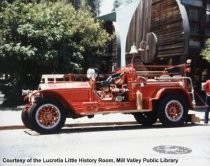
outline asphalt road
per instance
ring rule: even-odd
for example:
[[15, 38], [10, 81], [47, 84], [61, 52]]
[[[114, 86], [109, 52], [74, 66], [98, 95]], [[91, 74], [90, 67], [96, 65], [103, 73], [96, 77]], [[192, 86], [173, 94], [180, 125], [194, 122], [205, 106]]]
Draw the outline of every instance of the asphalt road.
[[[129, 115], [116, 114], [103, 116], [99, 115], [92, 119], [84, 118], [74, 120], [68, 119], [65, 126], [59, 134], [45, 135], [41, 135], [23, 127], [20, 116], [21, 112], [21, 107], [19, 108], [10, 109], [5, 108], [0, 110], [0, 166], [46, 166], [119, 166], [205, 166], [209, 166], [210, 160], [210, 125], [206, 126], [202, 122], [195, 124], [187, 124], [186, 126], [177, 128], [165, 128], [158, 124], [152, 127], [146, 128], [136, 124], [133, 117]], [[190, 113], [196, 114], [202, 120], [204, 112], [195, 111]]]
[[[79, 166], [152, 166], [209, 166], [210, 160], [210, 125], [206, 126], [202, 124], [188, 124], [184, 127], [172, 128], [165, 128], [158, 124], [152, 127], [148, 128], [143, 127], [128, 121], [124, 126], [120, 122], [111, 124], [110, 119], [106, 119], [110, 122], [105, 125], [98, 122], [96, 117], [95, 122], [90, 124], [82, 123], [82, 125], [71, 126], [64, 127], [60, 134], [42, 135], [27, 129], [7, 130], [0, 130], [0, 166], [24, 165], [31, 166], [35, 165], [54, 166], [60, 166], [65, 165], [70, 166], [74, 165]], [[113, 116], [108, 116], [108, 118], [116, 118]], [[100, 116], [98, 118], [101, 122]]]

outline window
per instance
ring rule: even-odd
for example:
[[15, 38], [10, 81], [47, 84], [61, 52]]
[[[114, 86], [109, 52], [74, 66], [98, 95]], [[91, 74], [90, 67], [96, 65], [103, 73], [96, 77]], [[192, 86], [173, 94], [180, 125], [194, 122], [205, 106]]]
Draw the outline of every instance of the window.
[[199, 24], [198, 23], [190, 22], [190, 33], [193, 35], [198, 35], [199, 33]]
[[210, 36], [210, 27], [206, 27], [206, 35], [209, 36]]
[[180, 1], [184, 4], [195, 6], [202, 7], [203, 5], [203, 4], [202, 0], [182, 0]]
[[201, 42], [198, 40], [190, 39], [190, 41], [189, 45], [192, 47], [199, 47], [200, 49], [201, 45]]
[[210, 0], [206, 0], [206, 10], [210, 11]]
[[189, 19], [193, 21], [199, 21], [199, 10], [197, 9], [189, 9]]
[[206, 11], [206, 32], [205, 32], [207, 36], [210, 36], [210, 11]]
[[206, 11], [206, 24], [209, 25], [210, 25], [210, 11]]
[[206, 8], [209, 12], [210, 10], [210, 3], [208, 3]]

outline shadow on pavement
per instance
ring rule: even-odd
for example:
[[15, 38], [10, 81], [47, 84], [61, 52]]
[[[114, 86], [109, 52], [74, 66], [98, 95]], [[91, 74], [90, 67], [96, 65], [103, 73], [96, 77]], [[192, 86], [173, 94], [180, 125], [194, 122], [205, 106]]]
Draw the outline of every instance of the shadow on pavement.
[[[91, 127], [89, 123], [78, 124], [74, 125], [65, 125], [65, 127], [58, 133], [56, 134], [65, 134], [78, 133], [95, 132], [114, 131], [133, 130], [145, 130], [156, 129], [160, 130], [161, 129], [172, 128], [176, 128], [178, 127], [166, 127], [159, 123], [152, 126], [143, 126], [134, 122], [129, 123], [129, 122], [124, 123], [124, 125], [120, 125], [122, 124], [122, 122], [116, 123], [109, 122], [109, 126], [106, 122], [106, 124], [102, 123], [91, 123]], [[25, 130], [24, 132], [32, 136], [51, 135], [55, 135], [53, 134], [40, 134], [35, 131], [29, 130]], [[179, 126], [178, 128], [188, 127], [200, 126], [203, 124], [187, 124], [183, 126]]]

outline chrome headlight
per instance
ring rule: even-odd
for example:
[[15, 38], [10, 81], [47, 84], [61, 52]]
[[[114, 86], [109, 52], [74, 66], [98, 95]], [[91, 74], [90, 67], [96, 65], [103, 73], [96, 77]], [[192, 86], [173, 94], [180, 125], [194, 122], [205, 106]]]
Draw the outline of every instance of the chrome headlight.
[[34, 91], [31, 93], [29, 93], [28, 97], [29, 95], [29, 102], [32, 103], [36, 101], [38, 97], [39, 98], [40, 97], [40, 93], [38, 91]]

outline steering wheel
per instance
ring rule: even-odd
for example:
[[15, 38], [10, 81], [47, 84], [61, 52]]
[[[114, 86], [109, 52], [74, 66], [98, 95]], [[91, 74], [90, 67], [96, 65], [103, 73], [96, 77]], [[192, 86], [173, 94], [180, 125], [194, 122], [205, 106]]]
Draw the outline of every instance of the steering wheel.
[[106, 80], [101, 82], [102, 85], [106, 86], [110, 86], [110, 84], [114, 84], [115, 80], [119, 78], [123, 75], [122, 73], [118, 73], [116, 74], [110, 75]]

